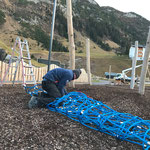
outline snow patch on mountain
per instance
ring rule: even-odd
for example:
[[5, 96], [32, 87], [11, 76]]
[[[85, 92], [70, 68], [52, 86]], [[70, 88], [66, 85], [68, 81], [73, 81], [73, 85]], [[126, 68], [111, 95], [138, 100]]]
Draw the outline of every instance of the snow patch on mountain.
[[133, 12], [127, 12], [129, 13], [125, 13], [124, 16], [131, 18], [136, 18], [137, 16], [138, 15], [131, 13]]
[[95, 4], [96, 5], [97, 4], [95, 0], [88, 0], [91, 4]]

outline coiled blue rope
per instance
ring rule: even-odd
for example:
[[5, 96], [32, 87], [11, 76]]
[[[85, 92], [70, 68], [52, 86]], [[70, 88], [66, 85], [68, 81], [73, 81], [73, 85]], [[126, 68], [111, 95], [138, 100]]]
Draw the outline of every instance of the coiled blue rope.
[[90, 128], [116, 137], [122, 140], [125, 140], [140, 145], [146, 150], [150, 149], [150, 120], [144, 120], [139, 117], [126, 113], [120, 113], [112, 109], [106, 105], [101, 102], [88, 97], [84, 94], [80, 92], [72, 92], [47, 105], [47, 108], [52, 111], [58, 112], [65, 115], [74, 120], [79, 122], [84, 125]]

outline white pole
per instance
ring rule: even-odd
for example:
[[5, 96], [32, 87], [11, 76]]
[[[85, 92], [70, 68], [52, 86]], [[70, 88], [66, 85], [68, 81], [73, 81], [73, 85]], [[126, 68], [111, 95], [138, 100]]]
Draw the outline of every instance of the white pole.
[[90, 61], [90, 43], [89, 39], [86, 39], [86, 61], [87, 59], [86, 63], [87, 69], [88, 78], [88, 82], [91, 86], [91, 74]]
[[132, 59], [132, 73], [131, 78], [130, 89], [134, 89], [135, 83], [135, 77], [136, 65], [137, 61], [138, 47], [138, 41], [135, 41], [135, 50], [134, 57]]
[[150, 52], [150, 28], [149, 26], [149, 31], [147, 40], [145, 52], [144, 57], [142, 68], [141, 73], [140, 79], [139, 92], [141, 95], [144, 95], [145, 91], [145, 83], [146, 75], [148, 67], [149, 56]]
[[[75, 68], [75, 50], [74, 37], [73, 28], [72, 13], [72, 4], [71, 0], [66, 0], [67, 8], [67, 17], [68, 31], [69, 44], [69, 48], [70, 62], [70, 69], [74, 70]], [[74, 87], [75, 87], [75, 86], [74, 82], [71, 82], [71, 86]]]

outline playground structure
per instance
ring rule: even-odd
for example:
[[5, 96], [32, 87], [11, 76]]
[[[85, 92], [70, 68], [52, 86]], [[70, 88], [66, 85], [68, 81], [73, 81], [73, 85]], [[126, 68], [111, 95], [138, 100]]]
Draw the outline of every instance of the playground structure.
[[[130, 115], [132, 114], [127, 114], [119, 113], [110, 108], [106, 105], [101, 102], [94, 100], [93, 99], [86, 96], [86, 94], [73, 92], [48, 105], [48, 108], [53, 111], [56, 111], [68, 116], [70, 118], [81, 123], [86, 126], [92, 129], [103, 132], [116, 137], [122, 140], [124, 140], [141, 145], [143, 149], [148, 150], [150, 147], [150, 121], [142, 120], [141, 118]], [[32, 97], [32, 94], [38, 93], [40, 89], [34, 87], [33, 85], [33, 92], [29, 92], [29, 93]], [[26, 86], [26, 81], [24, 78], [25, 74], [23, 74], [23, 85]], [[18, 62], [22, 61], [22, 57], [18, 57], [19, 61]], [[32, 68], [31, 64], [26, 68]], [[30, 73], [31, 77], [33, 72], [32, 70]], [[63, 105], [61, 107], [60, 105], [63, 101]], [[35, 85], [37, 83], [33, 82], [31, 82]], [[15, 77], [14, 77], [13, 82], [14, 84], [15, 78]], [[31, 58], [27, 58], [28, 61]], [[16, 69], [18, 67], [18, 64], [17, 67], [15, 66]], [[32, 80], [35, 81], [35, 79]], [[14, 71], [17, 72], [16, 70]]]
[[[132, 67], [124, 70], [122, 70], [122, 75], [124, 79], [127, 73], [128, 74], [131, 70], [132, 72]], [[134, 67], [136, 68], [136, 69], [141, 67], [141, 69], [143, 64], [141, 64]], [[148, 76], [150, 76], [149, 71], [149, 69], [147, 73], [148, 73]], [[148, 62], [148, 65], [150, 65], [150, 62]], [[138, 80], [139, 80], [139, 79], [138, 78]], [[145, 83], [146, 83], [146, 82], [145, 81]]]
[[[122, 70], [122, 75], [125, 79], [125, 77], [129, 72], [133, 70], [133, 67], [135, 68], [136, 69], [141, 67], [142, 69], [143, 64], [144, 63], [142, 63], [138, 65], [137, 66], [135, 61], [135, 64], [133, 64], [134, 62], [134, 57], [136, 57], [136, 61], [140, 61], [142, 62], [144, 60], [145, 50], [145, 46], [141, 45], [138, 45], [138, 43], [136, 40], [135, 45], [133, 45], [130, 47], [129, 54], [129, 58], [132, 59], [132, 67], [130, 68], [129, 68]], [[147, 68], [148, 77], [149, 76], [150, 76], [149, 72], [149, 68]], [[148, 62], [148, 67], [150, 64], [150, 62]], [[136, 48], [137, 46], [137, 50], [136, 52]]]
[[[150, 83], [149, 81], [150, 73], [149, 68], [150, 64], [149, 59], [150, 59], [149, 52], [149, 45], [150, 35], [148, 35], [146, 50], [145, 47], [146, 46], [138, 45], [138, 41], [135, 41], [135, 45], [133, 45], [130, 47], [129, 54], [129, 58], [133, 59], [132, 60], [132, 67], [122, 70], [122, 72], [120, 73], [115, 73], [111, 72], [111, 69], [109, 72], [105, 72], [106, 79], [107, 78], [114, 78], [116, 80], [128, 81], [132, 83], [130, 83], [130, 88], [133, 89], [136, 81], [139, 85], [140, 81], [144, 84], [140, 88], [144, 89], [145, 88], [145, 84], [149, 84]], [[136, 77], [135, 76], [136, 69], [141, 67], [142, 68], [141, 71], [141, 75]], [[128, 77], [127, 75], [131, 70], [131, 77]], [[141, 61], [141, 64], [137, 65], [136, 66], [137, 61]], [[144, 94], [144, 92], [141, 93], [139, 90], [139, 93]], [[146, 78], [147, 74], [148, 76], [146, 80]], [[142, 71], [144, 68], [144, 72]], [[124, 81], [123, 83], [125, 83]]]
[[90, 128], [110, 135], [115, 137], [119, 139], [128, 141], [132, 143], [138, 144], [143, 147], [144, 150], [149, 150], [150, 146], [150, 120], [144, 120], [136, 116], [126, 113], [120, 113], [112, 109], [106, 105], [99, 101], [97, 101], [91, 98], [80, 92], [72, 92], [47, 105], [48, 109], [52, 111], [58, 112], [62, 114], [67, 116], [72, 119], [79, 122], [84, 125]]
[[[49, 105], [48, 106], [49, 109], [53, 111], [57, 111], [61, 113], [66, 115], [72, 119], [77, 121], [90, 128], [99, 131], [101, 131], [110, 135], [117, 137], [117, 138], [141, 145], [144, 149], [148, 150], [150, 147], [150, 140], [149, 142], [150, 136], [150, 122], [148, 121], [143, 120], [139, 117], [135, 117], [129, 114], [118, 113], [102, 103], [87, 97], [86, 95], [77, 93], [72, 93], [62, 98]], [[34, 94], [39, 92], [39, 89], [35, 89], [33, 86], [34, 90]], [[23, 77], [23, 85], [26, 86], [26, 82]], [[63, 106], [58, 107], [61, 102], [63, 102]], [[15, 81], [15, 77], [13, 81], [14, 82]], [[33, 93], [28, 93], [32, 95]], [[29, 68], [31, 67], [30, 65]], [[24, 73], [23, 76], [24, 78]]]

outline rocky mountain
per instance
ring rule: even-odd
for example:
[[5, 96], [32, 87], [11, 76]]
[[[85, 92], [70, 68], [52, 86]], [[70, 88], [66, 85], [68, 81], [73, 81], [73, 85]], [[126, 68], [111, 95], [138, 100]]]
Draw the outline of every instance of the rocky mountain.
[[[85, 37], [89, 38], [96, 44], [101, 48], [106, 51], [111, 51], [111, 50], [125, 54], [128, 54], [129, 48], [137, 39], [141, 45], [142, 44], [145, 45], [147, 37], [148, 29], [150, 22], [141, 16], [133, 12], [125, 13], [119, 11], [113, 8], [109, 7], [101, 7], [93, 0], [72, 0], [73, 8], [73, 25], [74, 25], [76, 49], [78, 52], [82, 52], [83, 43], [78, 37], [78, 33]], [[4, 38], [4, 34], [11, 35], [9, 39], [10, 42], [13, 42], [13, 35], [17, 35], [37, 41], [37, 45], [42, 47], [45, 49], [49, 49], [49, 39], [51, 20], [52, 20], [53, 2], [52, 0], [0, 0], [0, 38]], [[58, 0], [56, 16], [55, 27], [55, 32], [53, 46], [53, 51], [68, 51], [66, 43], [68, 38], [67, 31], [66, 8], [66, 0]], [[112, 46], [109, 41], [117, 44], [119, 46], [116, 48], [112, 47]]]

